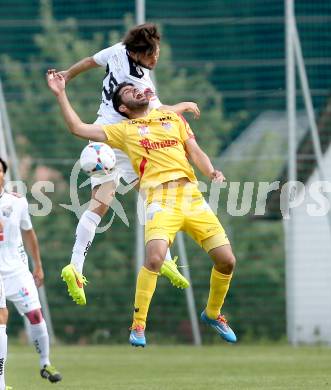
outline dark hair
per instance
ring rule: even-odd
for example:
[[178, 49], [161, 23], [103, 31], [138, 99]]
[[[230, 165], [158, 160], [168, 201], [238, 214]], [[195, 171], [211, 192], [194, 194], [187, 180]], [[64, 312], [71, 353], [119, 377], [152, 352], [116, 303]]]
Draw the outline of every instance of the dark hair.
[[148, 55], [154, 54], [156, 51], [160, 41], [160, 34], [158, 31], [157, 26], [153, 23], [147, 23], [136, 26], [128, 31], [123, 40], [123, 43], [128, 51], [131, 51], [135, 53], [145, 53]]
[[0, 162], [2, 165], [4, 173], [6, 173], [8, 168], [7, 164], [0, 156]]
[[119, 113], [119, 114], [128, 118], [128, 116], [124, 113], [119, 110], [120, 105], [123, 103], [122, 98], [120, 94], [120, 92], [124, 87], [129, 86], [135, 86], [131, 83], [125, 82], [121, 82], [116, 88], [114, 92], [112, 100], [113, 104], [114, 110]]

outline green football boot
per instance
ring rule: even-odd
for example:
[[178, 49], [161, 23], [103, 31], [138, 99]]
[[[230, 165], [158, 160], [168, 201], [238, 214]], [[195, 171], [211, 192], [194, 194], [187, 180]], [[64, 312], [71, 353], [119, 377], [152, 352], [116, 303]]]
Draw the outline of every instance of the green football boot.
[[190, 284], [188, 280], [179, 272], [178, 267], [176, 263], [178, 259], [177, 255], [173, 260], [166, 260], [164, 261], [160, 271], [160, 275], [167, 277], [169, 279], [173, 286], [184, 289], [188, 287], [189, 287]]
[[51, 382], [54, 383], [58, 382], [62, 380], [62, 376], [61, 375], [54, 366], [48, 365], [44, 365], [44, 367], [40, 370], [40, 374], [42, 378], [47, 379]]
[[73, 301], [80, 305], [86, 305], [86, 299], [84, 289], [84, 287], [87, 283], [87, 279], [81, 274], [76, 270], [73, 264], [69, 264], [62, 269], [61, 276], [63, 280], [67, 284], [68, 290], [69, 295], [72, 297]]

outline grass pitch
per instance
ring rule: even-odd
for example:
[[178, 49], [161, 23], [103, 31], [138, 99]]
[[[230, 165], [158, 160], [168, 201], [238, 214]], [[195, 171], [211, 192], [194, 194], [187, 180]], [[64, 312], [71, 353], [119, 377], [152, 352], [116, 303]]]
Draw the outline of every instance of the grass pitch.
[[331, 348], [321, 347], [305, 347], [295, 348], [283, 345], [270, 345], [262, 346], [238, 345], [232, 346], [220, 341], [220, 345], [201, 347], [177, 346], [149, 346], [144, 349], [127, 346], [60, 346], [52, 349], [52, 361], [63, 375], [63, 381], [58, 384], [52, 384], [40, 378], [37, 356], [32, 347], [9, 346], [9, 354], [6, 370], [6, 382], [17, 390], [61, 389], [70, 390], [198, 390], [285, 390], [306, 390], [331, 389]]

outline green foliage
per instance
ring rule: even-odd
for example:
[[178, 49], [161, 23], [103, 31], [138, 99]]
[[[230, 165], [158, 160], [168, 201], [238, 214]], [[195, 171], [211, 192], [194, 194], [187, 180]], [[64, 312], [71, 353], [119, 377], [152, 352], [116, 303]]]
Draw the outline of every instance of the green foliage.
[[239, 114], [230, 120], [225, 117], [222, 105], [222, 95], [209, 80], [213, 67], [210, 62], [197, 71], [191, 71], [189, 74], [186, 69], [177, 67], [173, 64], [171, 49], [168, 44], [163, 43], [159, 63], [156, 72], [157, 83], [160, 96], [162, 100], [165, 104], [174, 104], [181, 101], [195, 101], [199, 106], [201, 112], [201, 116], [199, 120], [191, 119], [191, 116], [187, 115], [191, 126], [195, 133], [200, 146], [211, 156], [217, 156], [223, 141], [239, 121]]

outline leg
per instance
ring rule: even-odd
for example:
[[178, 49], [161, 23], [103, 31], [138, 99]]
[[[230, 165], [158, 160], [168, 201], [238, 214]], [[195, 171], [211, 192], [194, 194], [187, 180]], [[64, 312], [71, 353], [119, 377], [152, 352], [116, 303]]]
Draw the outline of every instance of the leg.
[[102, 218], [107, 212], [114, 195], [116, 188], [116, 184], [113, 180], [104, 184], [95, 186], [92, 190], [92, 194], [89, 208], [82, 215], [77, 226], [76, 233], [76, 238], [72, 254], [71, 262], [79, 273], [82, 273], [85, 258], [94, 238], [96, 229]]
[[32, 340], [37, 352], [40, 356], [40, 366], [41, 370], [40, 373], [43, 378], [48, 380], [53, 383], [61, 381], [62, 378], [59, 372], [50, 364], [49, 355], [49, 337], [45, 320], [44, 320], [41, 309], [37, 308], [26, 313], [25, 314], [29, 322], [30, 331]]
[[[230, 342], [235, 342], [236, 338], [235, 334], [228, 326], [224, 317], [219, 313], [222, 307], [230, 284], [235, 263], [235, 259], [229, 241], [223, 228], [215, 214], [211, 210], [208, 205], [204, 200], [200, 192], [196, 191], [192, 194], [196, 201], [191, 209], [191, 213], [188, 213], [185, 222], [185, 229], [204, 249], [210, 256], [214, 263], [210, 279], [210, 287], [209, 296], [206, 309], [201, 315], [201, 319], [215, 329], [221, 337]], [[213, 235], [206, 237], [206, 232], [213, 232]]]
[[45, 320], [44, 319], [40, 308], [24, 313], [29, 322], [29, 326], [32, 340], [37, 352], [40, 356], [40, 367], [42, 368], [46, 365], [50, 365], [49, 354], [49, 337]]
[[29, 332], [38, 354], [40, 358], [40, 373], [43, 378], [47, 378], [51, 381], [56, 382], [61, 380], [61, 377], [54, 367], [50, 366], [49, 355], [49, 337], [46, 324], [42, 314], [38, 291], [34, 281], [33, 276], [30, 272], [25, 272], [4, 280], [5, 291], [8, 300], [14, 304], [18, 312], [26, 317], [28, 321]]
[[1, 307], [0, 310], [0, 390], [4, 390], [6, 389], [5, 380], [5, 367], [7, 356], [7, 336], [6, 329], [8, 317], [8, 311], [6, 307]]
[[146, 219], [145, 231], [146, 253], [145, 265], [140, 270], [137, 280], [132, 329], [130, 336], [130, 341], [132, 345], [141, 346], [145, 346], [146, 343], [144, 333], [149, 306], [155, 290], [157, 281], [158, 274], [162, 266], [169, 244], [173, 241], [177, 231], [181, 228], [183, 220], [182, 216], [176, 208], [169, 209], [162, 203], [163, 191], [162, 189], [153, 192], [153, 201], [147, 196]]
[[232, 251], [231, 246], [229, 244], [217, 247], [209, 251], [209, 254], [212, 259], [214, 263], [214, 266], [211, 273], [210, 284], [210, 289], [209, 296], [206, 309], [206, 313], [209, 318], [216, 319], [219, 315], [229, 288], [233, 270], [235, 265], [235, 258]]
[[226, 244], [212, 249], [208, 252], [214, 263], [214, 266], [211, 272], [210, 281], [210, 290], [206, 308], [201, 315], [201, 319], [215, 329], [222, 338], [229, 342], [236, 342], [236, 337], [233, 331], [228, 325], [224, 316], [220, 314], [227, 293], [229, 288], [235, 263], [235, 259], [230, 244]]
[[94, 238], [97, 226], [98, 226], [102, 218], [106, 213], [113, 198], [117, 185], [117, 181], [112, 180], [93, 187], [91, 200], [89, 209], [85, 211], [81, 217], [76, 230], [76, 238], [72, 254], [71, 263], [62, 269], [61, 275], [63, 279], [67, 284], [69, 294], [78, 305], [86, 305], [86, 299], [84, 289], [84, 284], [86, 284], [86, 279], [82, 274], [85, 258]]
[[[165, 260], [162, 265], [160, 269], [160, 275], [161, 275], [169, 279], [172, 285], [178, 288], [185, 288], [189, 287], [189, 283], [187, 279], [179, 272], [177, 264], [176, 265], [177, 257], [172, 260], [171, 254], [169, 248], [168, 248], [165, 255], [164, 260]], [[155, 195], [155, 199], [148, 205], [146, 212], [146, 218], [148, 225], [150, 220], [151, 219], [159, 220], [159, 214], [162, 209], [162, 197], [156, 196]], [[156, 225], [159, 223], [156, 221]]]
[[8, 311], [6, 307], [6, 302], [5, 285], [0, 274], [0, 390], [12, 389], [10, 387], [6, 387], [5, 382], [5, 368], [7, 356], [7, 344], [8, 342], [6, 330], [8, 318]]
[[214, 263], [214, 268], [219, 272], [227, 275], [231, 275], [233, 272], [235, 266], [236, 260], [234, 255], [230, 244], [226, 244], [228, 245], [223, 245], [215, 248], [209, 251], [209, 254], [212, 259]]
[[130, 341], [132, 345], [145, 347], [146, 343], [144, 334], [149, 306], [153, 296], [157, 282], [158, 274], [164, 260], [165, 254], [168, 248], [168, 242], [161, 239], [153, 239], [148, 242], [146, 246], [146, 258], [144, 266], [141, 269], [138, 275], [136, 289], [132, 330], [130, 336]]

